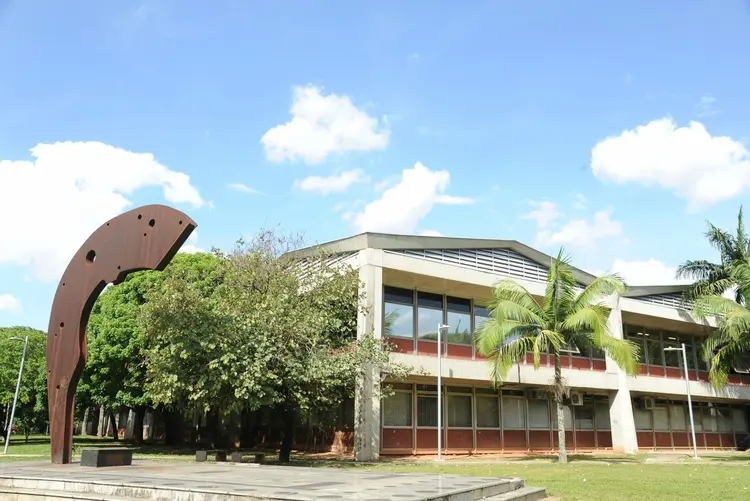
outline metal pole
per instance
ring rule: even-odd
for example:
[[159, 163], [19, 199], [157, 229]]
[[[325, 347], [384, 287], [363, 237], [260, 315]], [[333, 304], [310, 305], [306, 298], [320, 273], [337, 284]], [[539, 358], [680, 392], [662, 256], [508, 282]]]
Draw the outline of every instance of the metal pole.
[[442, 324], [438, 324], [437, 339], [438, 374], [437, 375], [437, 413], [438, 411], [437, 418], [437, 445], [438, 449], [437, 458], [438, 461], [442, 460], [442, 371], [441, 336]]
[[694, 420], [692, 408], [689, 377], [687, 362], [686, 351], [685, 343], [681, 343], [681, 348], [683, 359], [684, 370], [686, 383], [686, 389], [688, 404], [692, 438], [693, 446], [693, 455], [694, 459], [698, 459], [698, 455], [696, 438], [695, 431]]
[[23, 370], [27, 348], [28, 338], [29, 340], [28, 334], [25, 338], [20, 368], [19, 367], [19, 371], [16, 389], [11, 412], [10, 417], [4, 449], [4, 454], [7, 454], [8, 449], [10, 440], [10, 437], [13, 426], [14, 415], [15, 411], [21, 383]]

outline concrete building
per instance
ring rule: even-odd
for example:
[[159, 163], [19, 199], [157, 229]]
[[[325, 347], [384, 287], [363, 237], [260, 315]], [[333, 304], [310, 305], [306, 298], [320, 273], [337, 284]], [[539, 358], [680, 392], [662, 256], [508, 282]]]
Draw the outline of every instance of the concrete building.
[[[499, 392], [491, 387], [488, 364], [475, 352], [474, 333], [489, 314], [485, 308], [499, 279], [511, 277], [535, 295], [543, 296], [547, 270], [551, 257], [516, 241], [395, 235], [367, 233], [318, 246], [357, 268], [367, 293], [368, 312], [359, 317], [359, 332], [387, 338], [396, 347], [392, 357], [415, 368], [414, 376], [394, 384], [395, 395], [382, 400], [379, 395], [380, 374], [372, 373], [365, 379], [356, 408], [355, 433], [359, 459], [374, 459], [387, 454], [434, 454], [437, 450], [437, 328], [440, 323], [449, 326], [443, 338], [443, 445], [445, 453], [553, 451], [557, 446], [556, 411], [545, 390], [553, 379], [552, 357], [542, 356], [541, 367], [535, 371], [530, 356], [512, 369]], [[690, 386], [698, 447], [712, 449], [732, 449], [749, 434], [750, 374], [738, 372], [730, 377], [730, 384], [716, 392], [708, 382], [706, 367], [699, 356], [701, 342], [712, 331], [711, 323], [696, 320], [681, 300], [684, 286], [633, 287], [627, 293], [607, 299], [612, 309], [609, 321], [611, 334], [638, 342], [642, 349], [640, 375], [630, 378], [602, 353], [573, 348], [562, 357], [563, 374], [573, 392], [565, 417], [568, 451], [610, 450], [621, 454], [654, 449], [686, 449], [692, 446], [681, 353], [663, 349], [686, 343]], [[574, 276], [584, 286], [596, 277], [577, 269]]]

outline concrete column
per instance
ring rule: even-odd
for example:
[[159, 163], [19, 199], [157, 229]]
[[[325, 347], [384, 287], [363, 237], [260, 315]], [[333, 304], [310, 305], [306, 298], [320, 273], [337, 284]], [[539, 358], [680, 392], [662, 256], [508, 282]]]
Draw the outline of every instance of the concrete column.
[[[638, 446], [633, 413], [632, 401], [628, 385], [628, 375], [607, 355], [607, 372], [617, 374], [618, 380], [618, 390], [609, 395], [611, 432], [614, 452], [624, 454], [635, 454], [638, 450]], [[611, 335], [619, 339], [623, 339], [622, 313], [617, 304], [611, 311], [608, 321], [608, 327]]]
[[[355, 397], [355, 456], [358, 461], [374, 461], [379, 459], [381, 429], [380, 394], [380, 372], [377, 367], [365, 367], [365, 376], [358, 379]], [[358, 340], [367, 335], [371, 335], [378, 339], [382, 338], [382, 309], [383, 305], [382, 256], [382, 251], [371, 249], [359, 251], [359, 278], [363, 285], [365, 294], [364, 303], [365, 311], [360, 312], [358, 318]]]

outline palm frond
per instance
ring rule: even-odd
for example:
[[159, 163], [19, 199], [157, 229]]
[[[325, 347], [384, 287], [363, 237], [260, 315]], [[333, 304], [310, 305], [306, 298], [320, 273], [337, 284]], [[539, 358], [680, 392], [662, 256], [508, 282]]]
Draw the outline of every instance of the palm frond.
[[491, 316], [500, 320], [505, 318], [533, 324], [542, 325], [544, 322], [544, 312], [529, 291], [519, 284], [511, 280], [503, 280], [496, 285], [493, 296], [493, 299], [488, 306]]
[[554, 322], [559, 321], [569, 311], [576, 298], [576, 289], [578, 285], [573, 274], [569, 256], [564, 254], [564, 249], [560, 248], [557, 256], [553, 261], [548, 271], [546, 289], [544, 301], [544, 310], [548, 319]]
[[723, 271], [723, 267], [718, 264], [712, 263], [706, 260], [701, 260], [691, 261], [689, 260], [679, 266], [676, 271], [675, 278], [678, 279], [684, 279], [698, 281], [708, 280], [712, 277]]
[[607, 274], [598, 277], [587, 286], [577, 297], [572, 309], [574, 311], [597, 304], [615, 292], [621, 293], [626, 290], [626, 286], [621, 276], [617, 274]]

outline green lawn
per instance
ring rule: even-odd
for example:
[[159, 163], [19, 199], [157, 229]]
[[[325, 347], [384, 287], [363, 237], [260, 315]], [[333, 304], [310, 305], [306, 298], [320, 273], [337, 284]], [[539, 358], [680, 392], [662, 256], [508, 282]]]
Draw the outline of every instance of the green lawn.
[[[750, 454], [727, 455], [707, 455], [697, 462], [686, 456], [673, 463], [647, 463], [645, 454], [629, 458], [617, 456], [571, 456], [571, 462], [566, 465], [557, 464], [551, 456], [508, 458], [498, 461], [481, 458], [452, 460], [439, 464], [426, 460], [388, 460], [375, 464], [359, 464], [347, 459], [326, 460], [304, 455], [294, 456], [292, 465], [320, 467], [363, 468], [385, 471], [445, 473], [495, 477], [516, 476], [524, 478], [529, 485], [546, 487], [548, 493], [564, 501], [671, 501], [680, 500], [713, 501], [750, 501]], [[80, 454], [80, 449], [90, 447], [134, 447], [134, 457], [143, 459], [192, 461], [194, 457], [194, 448], [171, 448], [155, 445], [138, 446], [94, 437], [75, 437], [75, 455]], [[22, 438], [12, 441], [9, 450], [10, 456], [0, 456], [0, 461], [13, 461], [49, 458], [49, 441], [47, 437], [32, 437], [27, 445]], [[274, 462], [275, 456], [269, 456], [269, 462]]]

